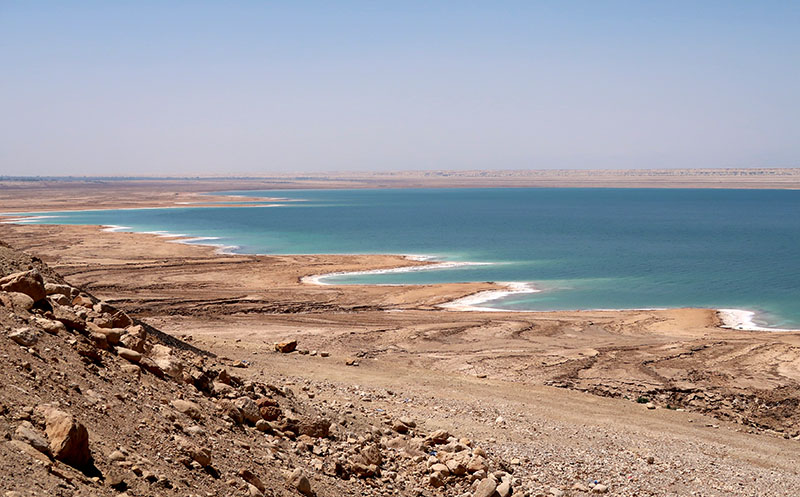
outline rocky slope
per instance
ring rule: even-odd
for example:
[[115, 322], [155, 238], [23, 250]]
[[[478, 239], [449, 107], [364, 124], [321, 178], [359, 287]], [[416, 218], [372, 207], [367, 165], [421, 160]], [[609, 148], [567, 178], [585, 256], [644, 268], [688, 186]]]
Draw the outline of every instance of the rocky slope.
[[[4, 244], [0, 246], [0, 374], [4, 378], [0, 396], [0, 490], [8, 497], [35, 495], [72, 496], [105, 495], [245, 496], [310, 495], [473, 495], [482, 497], [531, 495], [524, 480], [513, 474], [520, 461], [491, 457], [478, 443], [441, 430], [428, 430], [411, 419], [337, 399], [335, 386], [281, 378], [244, 379], [237, 373], [249, 363], [217, 357], [152, 328], [71, 285], [40, 261]], [[574, 495], [607, 492], [605, 484], [592, 482], [572, 489]], [[369, 395], [392, 398], [392, 391], [361, 393], [361, 400], [369, 403]], [[294, 344], [277, 344], [275, 354], [292, 351]], [[553, 487], [551, 495], [563, 495], [563, 491]]]

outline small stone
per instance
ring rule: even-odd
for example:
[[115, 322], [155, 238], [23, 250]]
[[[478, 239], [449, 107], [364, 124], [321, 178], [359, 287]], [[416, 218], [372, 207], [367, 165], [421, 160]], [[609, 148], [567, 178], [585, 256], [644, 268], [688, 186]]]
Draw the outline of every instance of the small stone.
[[297, 340], [293, 340], [288, 342], [274, 342], [274, 350], [278, 352], [285, 353], [290, 353], [295, 350], [297, 346]]
[[240, 410], [244, 419], [248, 422], [254, 424], [262, 418], [258, 407], [252, 399], [248, 397], [240, 397], [234, 401], [234, 405]]
[[29, 421], [23, 421], [14, 432], [13, 439], [22, 441], [27, 443], [40, 452], [49, 456], [50, 452], [49, 445], [47, 441], [33, 426]]
[[445, 481], [441, 473], [434, 473], [428, 476], [428, 484], [432, 487], [437, 488], [441, 487], [445, 485]]
[[655, 459], [654, 458], [653, 456], [649, 456], [646, 458], [646, 462], [649, 464], [654, 464]]
[[399, 433], [403, 434], [408, 432], [409, 428], [407, 425], [399, 421], [397, 421], [392, 425], [392, 429], [398, 433]]
[[301, 468], [296, 468], [292, 473], [288, 479], [289, 485], [297, 490], [304, 495], [308, 496], [312, 496], [313, 494], [310, 482], [306, 476]]
[[446, 442], [450, 436], [449, 432], [445, 430], [436, 430], [426, 438], [435, 444], [442, 444]]
[[200, 409], [198, 405], [192, 402], [179, 399], [175, 399], [170, 403], [175, 409], [184, 414], [190, 417], [191, 419], [198, 420], [202, 417]]
[[20, 328], [8, 334], [9, 338], [18, 344], [25, 347], [30, 347], [34, 345], [38, 342], [39, 338], [39, 333], [34, 330], [30, 328]]
[[404, 424], [410, 428], [415, 428], [416, 424], [414, 420], [410, 418], [406, 417], [401, 417], [400, 416], [399, 421]]
[[126, 458], [124, 454], [120, 451], [116, 450], [109, 454], [108, 459], [113, 462], [115, 462], [124, 461]]
[[602, 484], [596, 484], [592, 489], [592, 493], [604, 494], [608, 492], [608, 488], [606, 485]]
[[501, 497], [509, 497], [511, 494], [511, 486], [510, 481], [506, 480], [500, 483], [496, 488], [495, 492]]
[[497, 488], [497, 482], [492, 478], [485, 478], [481, 480], [472, 496], [475, 497], [491, 497], [494, 495]]
[[66, 326], [59, 321], [42, 318], [37, 318], [36, 323], [46, 332], [53, 335], [57, 335], [62, 332], [66, 333]]
[[554, 497], [562, 497], [566, 494], [561, 490], [555, 487], [551, 487], [548, 492]]
[[457, 476], [462, 476], [467, 474], [467, 470], [466, 466], [463, 461], [463, 458], [455, 458], [448, 460], [446, 464], [448, 468], [450, 473]]
[[131, 362], [136, 363], [140, 362], [142, 358], [142, 354], [134, 350], [122, 347], [118, 347], [117, 352], [119, 356]]
[[266, 491], [266, 487], [262, 481], [253, 473], [247, 469], [243, 469], [239, 471], [239, 476], [249, 484], [257, 488], [262, 493]]
[[249, 497], [263, 497], [264, 494], [258, 488], [253, 485], [247, 482], [247, 486], [248, 492]]

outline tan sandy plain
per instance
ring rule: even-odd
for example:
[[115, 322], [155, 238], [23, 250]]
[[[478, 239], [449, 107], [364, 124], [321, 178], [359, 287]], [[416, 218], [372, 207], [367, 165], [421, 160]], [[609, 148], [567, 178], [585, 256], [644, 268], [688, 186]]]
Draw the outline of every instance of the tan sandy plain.
[[[320, 286], [301, 283], [302, 277], [324, 273], [420, 264], [397, 256], [355, 255], [254, 256], [217, 254], [213, 248], [185, 245], [152, 235], [104, 232], [93, 226], [46, 226], [2, 224], [0, 239], [39, 256], [74, 283], [149, 323], [226, 357], [253, 361], [248, 375], [282, 375], [350, 385], [368, 391], [390, 389], [409, 398], [408, 412], [432, 426], [455, 427], [483, 440], [496, 440], [499, 451], [563, 468], [592, 458], [594, 474], [613, 484], [631, 470], [654, 484], [651, 495], [686, 495], [695, 490], [704, 495], [788, 495], [800, 482], [797, 461], [800, 412], [800, 333], [738, 332], [721, 328], [715, 310], [683, 309], [656, 311], [584, 311], [536, 313], [462, 312], [440, 309], [438, 305], [494, 286], [488, 283], [407, 286]], [[123, 206], [138, 207], [200, 201], [197, 194], [231, 184], [168, 182], [155, 189], [151, 183], [113, 184], [36, 186], [34, 199], [30, 185], [2, 190], [3, 211]], [[331, 352], [330, 358], [272, 353], [272, 342], [297, 338], [301, 349]], [[631, 467], [631, 461], [654, 455], [659, 464]], [[635, 401], [641, 396], [657, 406], [653, 411]], [[359, 367], [345, 366], [347, 360], [358, 360]]]

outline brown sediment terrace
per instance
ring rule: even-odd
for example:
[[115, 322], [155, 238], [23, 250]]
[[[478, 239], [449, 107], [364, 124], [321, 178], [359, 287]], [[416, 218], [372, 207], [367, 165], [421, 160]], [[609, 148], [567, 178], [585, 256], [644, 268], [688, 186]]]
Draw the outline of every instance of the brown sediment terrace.
[[[497, 415], [550, 417], [560, 423], [603, 423], [603, 430], [645, 432], [653, 413], [635, 400], [651, 401], [658, 412], [675, 410], [659, 429], [690, 439], [698, 434], [685, 432], [690, 416], [702, 415], [717, 437], [741, 437], [732, 443], [739, 447], [749, 444], [765, 452], [755, 458], [770, 461], [771, 440], [798, 436], [800, 392], [800, 333], [745, 332], [723, 329], [714, 310], [686, 309], [636, 311], [566, 311], [537, 313], [457, 312], [440, 309], [441, 304], [497, 286], [487, 283], [398, 286], [326, 286], [302, 284], [303, 277], [336, 272], [395, 267], [423, 263], [389, 255], [317, 255], [271, 256], [217, 254], [212, 247], [178, 244], [153, 235], [101, 231], [96, 226], [1, 225], [0, 240], [38, 255], [74, 285], [84, 288], [145, 322], [174, 335], [190, 336], [196, 344], [226, 357], [265, 354], [275, 341], [296, 338], [304, 348], [330, 351], [333, 357], [358, 359], [361, 367], [324, 366], [290, 357], [272, 358], [264, 368], [323, 381], [350, 382], [371, 388], [406, 389], [410, 395], [431, 395], [431, 404], [475, 409], [477, 405], [498, 405]], [[19, 211], [160, 206], [231, 199], [200, 195], [208, 191], [275, 188], [262, 180], [199, 182], [170, 180], [95, 184], [19, 185], [1, 190], [3, 211]], [[477, 433], [498, 438], [496, 432], [463, 413], [456, 417]], [[498, 436], [508, 444], [525, 444], [525, 436], [505, 432]], [[546, 404], [523, 415], [518, 409], [529, 402]], [[437, 423], [448, 422], [444, 411], [427, 415]], [[571, 397], [575, 391], [593, 394], [588, 397]], [[562, 401], [571, 413], [556, 408]]]

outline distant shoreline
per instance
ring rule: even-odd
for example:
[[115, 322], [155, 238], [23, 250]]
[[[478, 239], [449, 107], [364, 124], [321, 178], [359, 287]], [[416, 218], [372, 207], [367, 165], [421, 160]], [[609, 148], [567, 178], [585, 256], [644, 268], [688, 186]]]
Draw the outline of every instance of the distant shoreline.
[[[675, 308], [666, 308], [574, 309], [566, 311], [540, 310], [516, 310], [488, 307], [482, 304], [511, 295], [533, 293], [541, 291], [531, 284], [524, 282], [470, 282], [474, 283], [487, 283], [500, 287], [492, 290], [481, 290], [438, 305], [440, 309], [462, 312], [535, 313], [570, 312], [603, 311], [610, 312], [666, 310]], [[481, 265], [490, 263], [481, 263], [438, 261], [428, 256], [395, 254], [386, 254], [406, 259], [417, 264], [376, 269], [370, 268], [354, 271], [345, 271], [310, 275], [301, 278], [300, 283], [314, 285], [337, 285], [334, 283], [325, 283], [323, 279], [336, 276], [395, 273], [433, 270], [477, 264]], [[218, 238], [162, 231], [137, 232], [126, 226], [110, 225], [103, 225], [98, 227], [102, 232], [128, 232], [141, 235], [152, 235], [162, 238], [167, 238], [173, 243], [212, 247], [216, 255], [287, 255], [285, 254], [245, 254], [234, 252], [239, 246], [214, 243]], [[740, 331], [793, 332], [799, 330], [765, 327], [754, 323], [755, 312], [744, 309], [707, 309], [714, 311], [721, 322], [720, 327]], [[0, 221], [4, 224], [30, 224], [23, 218]], [[365, 284], [369, 286], [415, 286], [412, 284]], [[300, 254], [324, 257], [328, 255], [372, 255], [370, 254]], [[31, 221], [41, 217], [30, 217]]]
[[[38, 209], [34, 210], [15, 209], [16, 211], [33, 214], [37, 212], [99, 210], [195, 207], [248, 207], [252, 205], [214, 204], [222, 199], [238, 198], [238, 195], [222, 193], [217, 191], [170, 192], [169, 201], [160, 201], [153, 199], [138, 201], [133, 205], [116, 206], [114, 202], [99, 207], [86, 200], [77, 199], [72, 201], [69, 210], [63, 205], [48, 205], [46, 201], [37, 203]], [[538, 290], [526, 284], [526, 288], [517, 287], [524, 284], [519, 282], [501, 283], [493, 283], [497, 289], [479, 291], [443, 303], [437, 306], [444, 310], [517, 313], [522, 312], [546, 313], [551, 311], [518, 311], [487, 307], [480, 304], [511, 294], [522, 293], [531, 293]], [[762, 327], [753, 322], [754, 312], [746, 309], [708, 309], [716, 312], [723, 328], [744, 331], [795, 331], [784, 329]], [[154, 232], [144, 233], [170, 239], [176, 243], [213, 247], [218, 255], [235, 255], [238, 247], [216, 243], [211, 239], [181, 233]], [[433, 261], [426, 257], [408, 260], [418, 264], [377, 269], [366, 267], [360, 270], [334, 274], [359, 274], [379, 272], [399, 272], [413, 270], [420, 270], [420, 266], [448, 264], [460, 264], [440, 261]], [[30, 224], [25, 220], [34, 220], [35, 216], [27, 217], [24, 221], [20, 216], [0, 213], [0, 223], [15, 223]], [[333, 274], [319, 274], [304, 277], [302, 283], [321, 284], [320, 280]], [[589, 311], [647, 311], [656, 309], [624, 309], [575, 309], [574, 312]], [[102, 231], [119, 231], [127, 228], [118, 226], [101, 226]], [[114, 189], [113, 185], [106, 184], [102, 186], [104, 193]], [[264, 202], [285, 200], [274, 198], [257, 199]], [[327, 254], [314, 254], [325, 258]], [[259, 203], [251, 206], [265, 206]], [[800, 181], [800, 168], [797, 172]], [[7, 213], [13, 209], [4, 209]], [[396, 257], [410, 257], [400, 255]]]
[[0, 200], [12, 199], [14, 190], [45, 191], [52, 193], [61, 189], [94, 191], [119, 189], [123, 191], [149, 189], [163, 193], [198, 194], [202, 191], [253, 190], [395, 188], [502, 188], [527, 187], [578, 188], [672, 188], [743, 189], [800, 189], [800, 167], [785, 168], [611, 169], [594, 170], [578, 169], [448, 170], [370, 172], [350, 171], [229, 177], [211, 176], [191, 178], [171, 177], [42, 177], [0, 176]]

